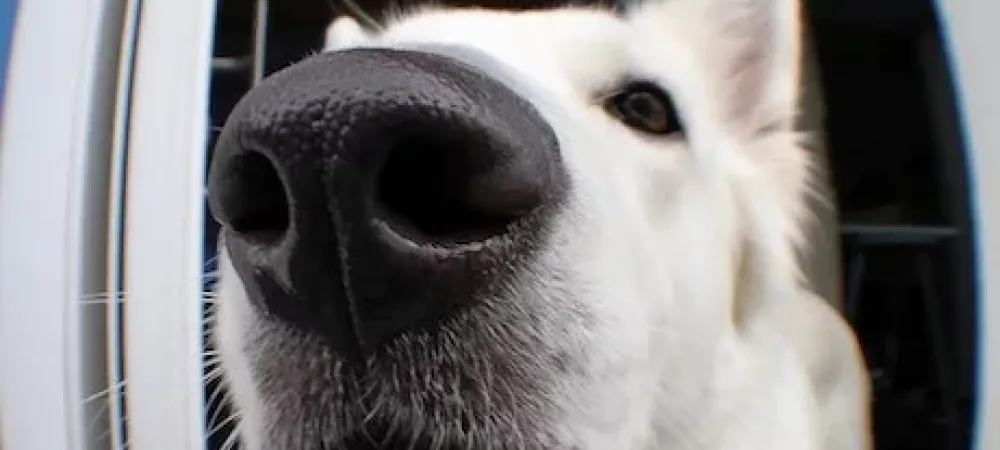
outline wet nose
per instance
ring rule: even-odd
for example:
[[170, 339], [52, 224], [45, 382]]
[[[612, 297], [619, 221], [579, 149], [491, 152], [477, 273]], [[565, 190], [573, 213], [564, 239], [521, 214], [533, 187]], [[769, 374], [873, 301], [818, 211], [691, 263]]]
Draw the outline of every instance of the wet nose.
[[323, 334], [340, 353], [361, 356], [403, 332], [429, 331], [449, 317], [490, 298], [539, 252], [550, 224], [565, 199], [568, 184], [554, 132], [534, 107], [517, 93], [483, 71], [449, 57], [425, 52], [368, 48], [317, 55], [273, 75], [249, 92], [238, 104], [224, 126], [214, 154], [209, 179], [209, 203], [213, 214], [222, 225], [224, 246], [252, 304], [294, 326]]

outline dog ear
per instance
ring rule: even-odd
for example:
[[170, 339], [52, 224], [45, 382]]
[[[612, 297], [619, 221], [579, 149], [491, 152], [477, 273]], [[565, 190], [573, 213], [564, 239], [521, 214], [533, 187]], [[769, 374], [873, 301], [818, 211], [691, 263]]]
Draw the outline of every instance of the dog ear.
[[700, 2], [701, 18], [708, 27], [703, 39], [710, 47], [702, 50], [708, 52], [709, 64], [721, 71], [718, 87], [722, 90], [725, 111], [730, 118], [754, 131], [765, 129], [790, 129], [794, 122], [798, 92], [800, 37], [799, 6], [797, 0], [671, 0], [676, 1]]
[[367, 34], [356, 19], [350, 16], [345, 15], [339, 17], [332, 22], [326, 30], [323, 49], [325, 51], [330, 51], [355, 46], [363, 42], [367, 39]]
[[627, 12], [642, 39], [668, 39], [684, 43], [691, 50], [703, 77], [710, 80], [714, 105], [728, 123], [753, 133], [766, 129], [790, 129], [794, 120], [797, 95], [800, 38], [798, 0], [642, 0]]

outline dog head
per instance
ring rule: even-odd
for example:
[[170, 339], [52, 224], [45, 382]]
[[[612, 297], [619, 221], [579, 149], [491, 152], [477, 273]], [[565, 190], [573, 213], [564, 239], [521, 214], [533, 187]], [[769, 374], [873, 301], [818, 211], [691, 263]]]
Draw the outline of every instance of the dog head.
[[391, 17], [380, 30], [366, 30], [350, 18], [339, 19], [328, 29], [328, 49], [266, 79], [239, 103], [222, 131], [210, 175], [210, 204], [223, 229], [215, 336], [245, 443], [250, 449], [401, 448], [528, 448], [532, 449], [709, 448], [718, 386], [724, 383], [720, 360], [763, 303], [798, 283], [794, 253], [808, 166], [791, 130], [796, 90], [797, 12], [792, 0], [651, 0], [620, 11], [572, 7], [526, 12], [423, 8]]

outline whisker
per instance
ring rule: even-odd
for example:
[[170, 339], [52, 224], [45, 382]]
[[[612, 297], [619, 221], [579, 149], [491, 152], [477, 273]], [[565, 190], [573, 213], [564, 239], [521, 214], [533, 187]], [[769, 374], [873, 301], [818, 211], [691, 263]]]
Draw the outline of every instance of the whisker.
[[82, 404], [86, 404], [99, 399], [109, 394], [114, 391], [118, 391], [124, 388], [126, 383], [125, 380], [122, 380], [113, 384], [107, 388], [102, 390], [87, 397], [82, 400]]
[[[361, 22], [369, 27], [381, 32], [384, 31], [384, 27], [355, 2], [352, 0], [339, 0], [342, 5], [346, 7], [349, 13], [358, 18]], [[335, 0], [327, 0], [331, 10], [335, 11], [338, 9]]]
[[119, 303], [124, 303], [124, 299], [123, 296], [118, 296], [118, 298], [112, 298], [106, 297], [104, 298], [86, 299], [81, 300], [78, 304], [83, 305], [102, 305]]
[[[214, 358], [210, 361], [206, 360], [203, 366], [211, 371], [206, 373], [204, 381], [208, 382], [215, 381], [220, 374], [211, 373], [218, 370], [221, 371], [222, 369], [221, 362], [221, 358]], [[208, 378], [209, 375], [217, 377], [215, 378]]]
[[[218, 261], [218, 255], [214, 255], [206, 260], [204, 264], [206, 266], [210, 266], [216, 264]], [[222, 127], [212, 127], [221, 131]]]
[[229, 401], [228, 392], [224, 387], [222, 381], [221, 383], [216, 384], [211, 394], [208, 399], [208, 405], [218, 407], [216, 413], [209, 417], [209, 423], [215, 423], [215, 419], [217, 418], [218, 410], [222, 410], [221, 406], [225, 405]]
[[222, 374], [222, 367], [216, 367], [211, 370], [204, 375], [203, 376], [202, 381], [207, 384], [216, 380], [219, 379]]
[[226, 439], [221, 447], [221, 450], [234, 450], [239, 444], [238, 436], [239, 437], [238, 427], [234, 427], [230, 432], [229, 436]]
[[206, 437], [210, 437], [227, 426], [239, 420], [238, 415], [240, 414], [234, 412], [229, 414], [227, 418], [209, 431]]
[[89, 300], [106, 299], [112, 297], [120, 298], [124, 296], [124, 292], [98, 292], [94, 293], [84, 294], [80, 297], [84, 300]]
[[[104, 402], [99, 408], [98, 410], [93, 413], [93, 417], [89, 420], [88, 424], [85, 429], [90, 430], [96, 427], [103, 416], [104, 418], [110, 407], [109, 402]], [[110, 435], [110, 428], [104, 432]], [[102, 437], [98, 439], [104, 439]]]
[[[97, 440], [100, 441], [106, 439], [110, 441], [113, 433], [114, 433], [114, 429], [110, 427], [104, 431], [101, 435], [97, 436]], [[120, 448], [124, 449], [128, 448], [129, 442], [123, 442]], [[121, 420], [123, 424], [127, 422], [127, 417], [122, 417]]]
[[[209, 399], [209, 405], [215, 406], [215, 410], [209, 418], [208, 423], [209, 425], [216, 424], [220, 416], [219, 416], [227, 406], [231, 406], [231, 393], [225, 386], [226, 382], [224, 378], [217, 384], [216, 384]], [[238, 414], [238, 410], [230, 413], [229, 415]]]
[[[83, 294], [80, 298], [78, 304], [82, 305], [117, 304], [122, 304], [126, 302], [127, 293], [123, 291], [110, 292], [106, 291]], [[203, 271], [202, 277], [209, 286], [213, 285], [219, 280], [220, 272], [216, 269]], [[203, 303], [213, 304], [216, 302], [217, 294], [211, 290], [205, 290], [201, 295]], [[216, 256], [205, 262], [206, 267], [216, 264], [218, 257]]]

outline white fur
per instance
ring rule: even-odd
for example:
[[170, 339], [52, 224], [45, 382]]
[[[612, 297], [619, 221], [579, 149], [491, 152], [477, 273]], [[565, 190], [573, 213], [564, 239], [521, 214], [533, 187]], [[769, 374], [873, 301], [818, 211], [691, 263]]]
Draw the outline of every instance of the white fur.
[[[536, 330], [541, 336], [563, 336], [589, 370], [554, 384], [552, 395], [558, 426], [550, 432], [554, 448], [716, 450], [858, 450], [870, 448], [867, 380], [853, 333], [834, 310], [804, 288], [795, 260], [804, 223], [810, 166], [790, 127], [794, 113], [798, 61], [797, 8], [793, 0], [649, 0], [619, 17], [599, 9], [568, 8], [522, 13], [476, 10], [423, 9], [393, 17], [381, 32], [366, 32], [352, 19], [342, 18], [330, 26], [326, 42], [329, 51], [355, 47], [406, 47], [418, 44], [446, 44], [471, 48], [502, 64], [503, 76], [536, 106], [557, 133], [573, 184], [571, 213], [561, 220], [551, 248], [539, 268], [528, 268], [511, 296], [569, 296], [572, 300], [551, 305], [551, 317], [561, 317], [560, 306], [584, 309], [600, 319], [591, 328], [576, 333]], [[262, 450], [271, 405], [255, 390], [246, 335], [256, 318], [223, 251], [216, 335], [230, 388], [241, 416], [241, 433], [249, 450]], [[657, 140], [644, 137], [618, 123], [594, 99], [627, 75], [652, 80], [670, 90], [687, 128], [686, 139]], [[555, 268], [569, 275], [562, 282], [545, 278], [546, 269]]]

